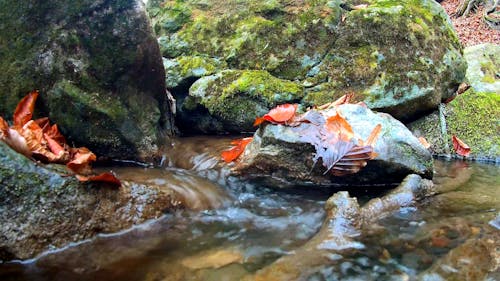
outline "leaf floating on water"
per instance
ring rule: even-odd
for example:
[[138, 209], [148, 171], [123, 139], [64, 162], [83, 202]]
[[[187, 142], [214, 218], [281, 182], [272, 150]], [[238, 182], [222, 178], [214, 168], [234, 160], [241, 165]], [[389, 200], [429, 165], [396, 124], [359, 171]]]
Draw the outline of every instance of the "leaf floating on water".
[[454, 149], [457, 154], [465, 157], [469, 156], [470, 152], [470, 147], [465, 143], [457, 137], [454, 135], [452, 135], [452, 140]]
[[14, 126], [18, 126], [21, 127], [33, 118], [32, 117], [36, 100], [39, 94], [38, 91], [32, 91], [19, 102], [15, 110], [13, 117], [14, 122]]
[[116, 187], [120, 187], [121, 186], [121, 182], [119, 179], [118, 180], [114, 174], [108, 172], [106, 173], [102, 173], [98, 175], [92, 176], [88, 176], [76, 175], [77, 179], [82, 182], [97, 182], [106, 183], [112, 186]]
[[240, 139], [231, 142], [234, 146], [231, 148], [222, 152], [221, 155], [223, 159], [226, 163], [229, 163], [237, 159], [243, 152], [248, 144], [249, 143], [253, 140], [253, 137], [249, 137]]

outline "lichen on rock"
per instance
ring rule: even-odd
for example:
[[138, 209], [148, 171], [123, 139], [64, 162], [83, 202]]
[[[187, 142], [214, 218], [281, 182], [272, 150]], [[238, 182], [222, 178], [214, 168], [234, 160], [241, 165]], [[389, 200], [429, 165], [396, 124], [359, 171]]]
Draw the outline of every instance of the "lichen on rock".
[[498, 133], [500, 129], [499, 125], [500, 119], [500, 80], [497, 75], [496, 70], [500, 67], [500, 63], [496, 54], [500, 54], [500, 47], [489, 44], [472, 46], [465, 49], [468, 66], [466, 78], [471, 88], [447, 104], [442, 106], [441, 112], [435, 112], [407, 125], [417, 136], [424, 136], [431, 144], [431, 151], [436, 155], [442, 155], [460, 157], [452, 151], [451, 142], [452, 135], [456, 135], [471, 147], [471, 154], [467, 159], [496, 162], [500, 162], [500, 138]]
[[[466, 66], [462, 56], [462, 48], [445, 12], [436, 1], [420, 0], [394, 1], [390, 0], [373, 0], [363, 2], [364, 6], [356, 6], [358, 1], [219, 1], [210, 0], [206, 1], [167, 1], [160, 5], [151, 4], [149, 9], [151, 17], [160, 30], [158, 34], [164, 56], [174, 61], [179, 57], [200, 57], [215, 58], [228, 65], [217, 71], [236, 70], [265, 70], [275, 77], [304, 86], [303, 99], [299, 102], [306, 107], [325, 103], [333, 100], [348, 92], [355, 92], [358, 100], [362, 100], [371, 108], [388, 113], [403, 121], [413, 120], [437, 108], [440, 102], [450, 97], [464, 78]], [[218, 120], [209, 110], [201, 115], [209, 123]], [[173, 92], [180, 101], [188, 94], [188, 84], [185, 89]], [[223, 128], [220, 132], [242, 132], [236, 127], [232, 129], [222, 127], [214, 123], [213, 127]], [[224, 87], [220, 87], [213, 95], [221, 95]], [[175, 24], [176, 28], [159, 28]], [[260, 112], [253, 112], [256, 117]], [[190, 104], [194, 101], [186, 99]], [[177, 118], [190, 117], [186, 115]], [[242, 124], [241, 128], [248, 128]]]
[[[165, 74], [158, 45], [154, 36], [147, 16], [142, 1], [73, 1], [59, 0], [55, 1], [31, 3], [3, 1], [0, 16], [2, 20], [0, 27], [0, 88], [0, 116], [10, 116], [20, 98], [30, 91], [38, 89], [41, 93], [37, 109], [41, 116], [47, 116], [60, 127], [70, 142], [89, 147], [100, 156], [115, 158], [138, 159], [153, 153], [162, 135], [169, 134], [172, 127], [165, 86]], [[66, 93], [65, 100], [68, 106], [62, 105], [54, 95], [59, 95], [63, 89]], [[77, 117], [87, 117], [93, 122], [85, 122], [86, 118], [77, 121]], [[94, 135], [87, 135], [95, 132], [101, 132]]]

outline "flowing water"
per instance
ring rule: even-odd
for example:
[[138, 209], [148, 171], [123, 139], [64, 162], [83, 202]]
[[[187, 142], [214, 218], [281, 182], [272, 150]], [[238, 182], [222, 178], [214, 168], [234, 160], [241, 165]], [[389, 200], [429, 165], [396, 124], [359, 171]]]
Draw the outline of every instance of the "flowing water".
[[[120, 233], [100, 236], [45, 253], [33, 260], [8, 262], [0, 265], [0, 280], [237, 280], [271, 264], [278, 258], [291, 253], [310, 239], [321, 227], [325, 214], [323, 207], [331, 193], [323, 191], [278, 190], [228, 176], [228, 167], [218, 162], [218, 152], [229, 144], [229, 140], [206, 138], [191, 138], [174, 144], [160, 167], [153, 168], [135, 167], [111, 167], [120, 178], [174, 189], [192, 210], [179, 210]], [[475, 269], [491, 266], [492, 261], [482, 258], [482, 252], [467, 246], [483, 239], [500, 239], [500, 179], [498, 166], [457, 161], [447, 162], [436, 160], [434, 181], [439, 193], [414, 207], [405, 208], [382, 220], [358, 240], [361, 246], [351, 256], [331, 255], [334, 262], [309, 270], [305, 280], [412, 280], [449, 253], [462, 251], [468, 255], [465, 262], [474, 263]], [[356, 195], [362, 204], [375, 194], [357, 190]], [[491, 272], [486, 280], [500, 280], [500, 272]], [[451, 272], [457, 268], [448, 268]]]

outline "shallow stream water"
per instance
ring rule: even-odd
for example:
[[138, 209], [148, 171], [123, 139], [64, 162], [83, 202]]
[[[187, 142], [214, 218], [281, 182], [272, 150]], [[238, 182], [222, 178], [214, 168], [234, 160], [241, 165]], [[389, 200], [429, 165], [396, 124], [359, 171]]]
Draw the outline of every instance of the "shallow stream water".
[[[230, 142], [206, 138], [197, 138], [177, 143], [161, 167], [151, 168], [139, 167], [111, 167], [119, 178], [173, 189], [183, 196], [186, 205], [196, 210], [179, 210], [120, 233], [100, 236], [45, 253], [33, 260], [12, 262], [0, 264], [0, 280], [219, 280], [238, 280], [267, 266], [280, 257], [291, 253], [306, 242], [319, 230], [325, 217], [324, 204], [332, 192], [321, 190], [280, 190], [229, 177], [227, 167], [222, 167], [216, 155]], [[415, 206], [402, 209], [373, 226], [368, 233], [357, 239], [361, 246], [351, 255], [331, 257], [336, 261], [310, 270], [304, 280], [414, 280], [437, 261], [453, 251], [460, 251], [460, 246], [472, 243], [478, 239], [500, 239], [500, 167], [481, 163], [436, 160], [434, 182], [437, 186], [438, 193]], [[477, 268], [490, 267], [491, 260], [481, 259], [481, 252], [465, 248], [463, 256]], [[355, 194], [361, 204], [373, 196], [382, 195], [384, 191], [357, 190]], [[491, 272], [485, 280], [500, 280], [500, 272]]]

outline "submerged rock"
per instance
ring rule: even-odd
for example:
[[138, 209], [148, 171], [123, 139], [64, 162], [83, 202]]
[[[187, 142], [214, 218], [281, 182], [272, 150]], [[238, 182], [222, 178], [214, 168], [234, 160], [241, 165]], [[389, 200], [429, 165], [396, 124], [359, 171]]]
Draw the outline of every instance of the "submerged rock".
[[[325, 170], [319, 163], [314, 163], [313, 159], [314, 147], [301, 138], [304, 126], [308, 126], [308, 123], [302, 123], [296, 127], [268, 124], [262, 127], [255, 133], [253, 141], [248, 145], [240, 161], [235, 168], [235, 172], [248, 177], [261, 178], [277, 186], [302, 185], [351, 185], [355, 186], [385, 184], [396, 184], [409, 174], [417, 174], [426, 178], [432, 178], [433, 168], [433, 161], [430, 154], [403, 124], [385, 113], [374, 113], [369, 109], [360, 105], [345, 104], [337, 107], [339, 111], [353, 128], [354, 136], [360, 140], [366, 140], [375, 126], [381, 124], [381, 132], [374, 146], [374, 150], [378, 155], [374, 160], [368, 161], [368, 165], [359, 172], [348, 176], [337, 177], [330, 173], [324, 174]], [[326, 111], [325, 115], [331, 115], [335, 113]]]
[[149, 185], [138, 184], [124, 181], [122, 187], [117, 189], [97, 184], [83, 184], [78, 182], [74, 176], [67, 176], [67, 170], [56, 166], [42, 166], [13, 151], [4, 143], [0, 141], [0, 260], [23, 259], [32, 258], [43, 251], [92, 237], [99, 233], [107, 233], [119, 231], [153, 218], [157, 218], [167, 211], [182, 206], [174, 191]]
[[[148, 10], [164, 57], [168, 58], [174, 65], [184, 60], [203, 60], [202, 66], [196, 62], [181, 68], [166, 66], [172, 77], [201, 77], [227, 70], [252, 70], [267, 71], [268, 77], [260, 84], [266, 85], [279, 78], [294, 84], [303, 93], [286, 100], [278, 89], [274, 103], [288, 102], [298, 97], [304, 106], [319, 105], [334, 100], [347, 92], [355, 92], [358, 100], [363, 100], [369, 107], [388, 113], [401, 120], [413, 120], [436, 108], [441, 101], [450, 97], [464, 77], [466, 65], [462, 55], [462, 48], [445, 12], [437, 2], [425, 0], [399, 1], [370, 0], [361, 5], [355, 1], [227, 1], [150, 1]], [[189, 113], [178, 117], [181, 121], [192, 116], [206, 119], [208, 124], [194, 130], [203, 131], [212, 124], [213, 132], [239, 132], [247, 130], [248, 119], [231, 120], [231, 115], [221, 116], [202, 100], [183, 99], [187, 95], [191, 96], [198, 91], [188, 89], [196, 78], [181, 87], [170, 86], [181, 107]], [[230, 92], [237, 101], [228, 104], [227, 112], [237, 111], [243, 106], [239, 99], [245, 99], [246, 103], [259, 103], [265, 108], [250, 106], [244, 114], [258, 116], [261, 110], [269, 110], [270, 104], [261, 104], [261, 97], [247, 90]], [[218, 87], [207, 88], [205, 95], [217, 98], [227, 94], [227, 88], [233, 84], [233, 79], [219, 80]], [[225, 127], [216, 125], [225, 122], [237, 123], [242, 126]], [[221, 62], [214, 66], [213, 60]]]
[[2, 1], [0, 12], [2, 20], [0, 27], [0, 90], [0, 116], [10, 117], [19, 99], [31, 90], [38, 89], [41, 93], [37, 110], [41, 116], [47, 116], [58, 125], [69, 141], [89, 148], [101, 156], [125, 159], [146, 157], [155, 150], [160, 136], [171, 129], [170, 116], [165, 85], [165, 74], [158, 45], [141, 1], [132, 0], [122, 1], [81, 1], [77, 4], [68, 0], [46, 1]]
[[424, 136], [431, 145], [431, 151], [437, 155], [454, 155], [451, 139], [454, 134], [470, 146], [471, 152], [467, 159], [472, 159], [500, 163], [500, 137], [499, 133], [500, 111], [500, 77], [498, 77], [498, 69], [500, 69], [500, 46], [487, 44], [465, 48], [465, 52], [468, 64], [467, 75], [467, 81], [472, 87], [466, 92], [458, 96], [448, 104], [443, 104], [440, 110], [409, 124], [408, 127], [418, 136]]

